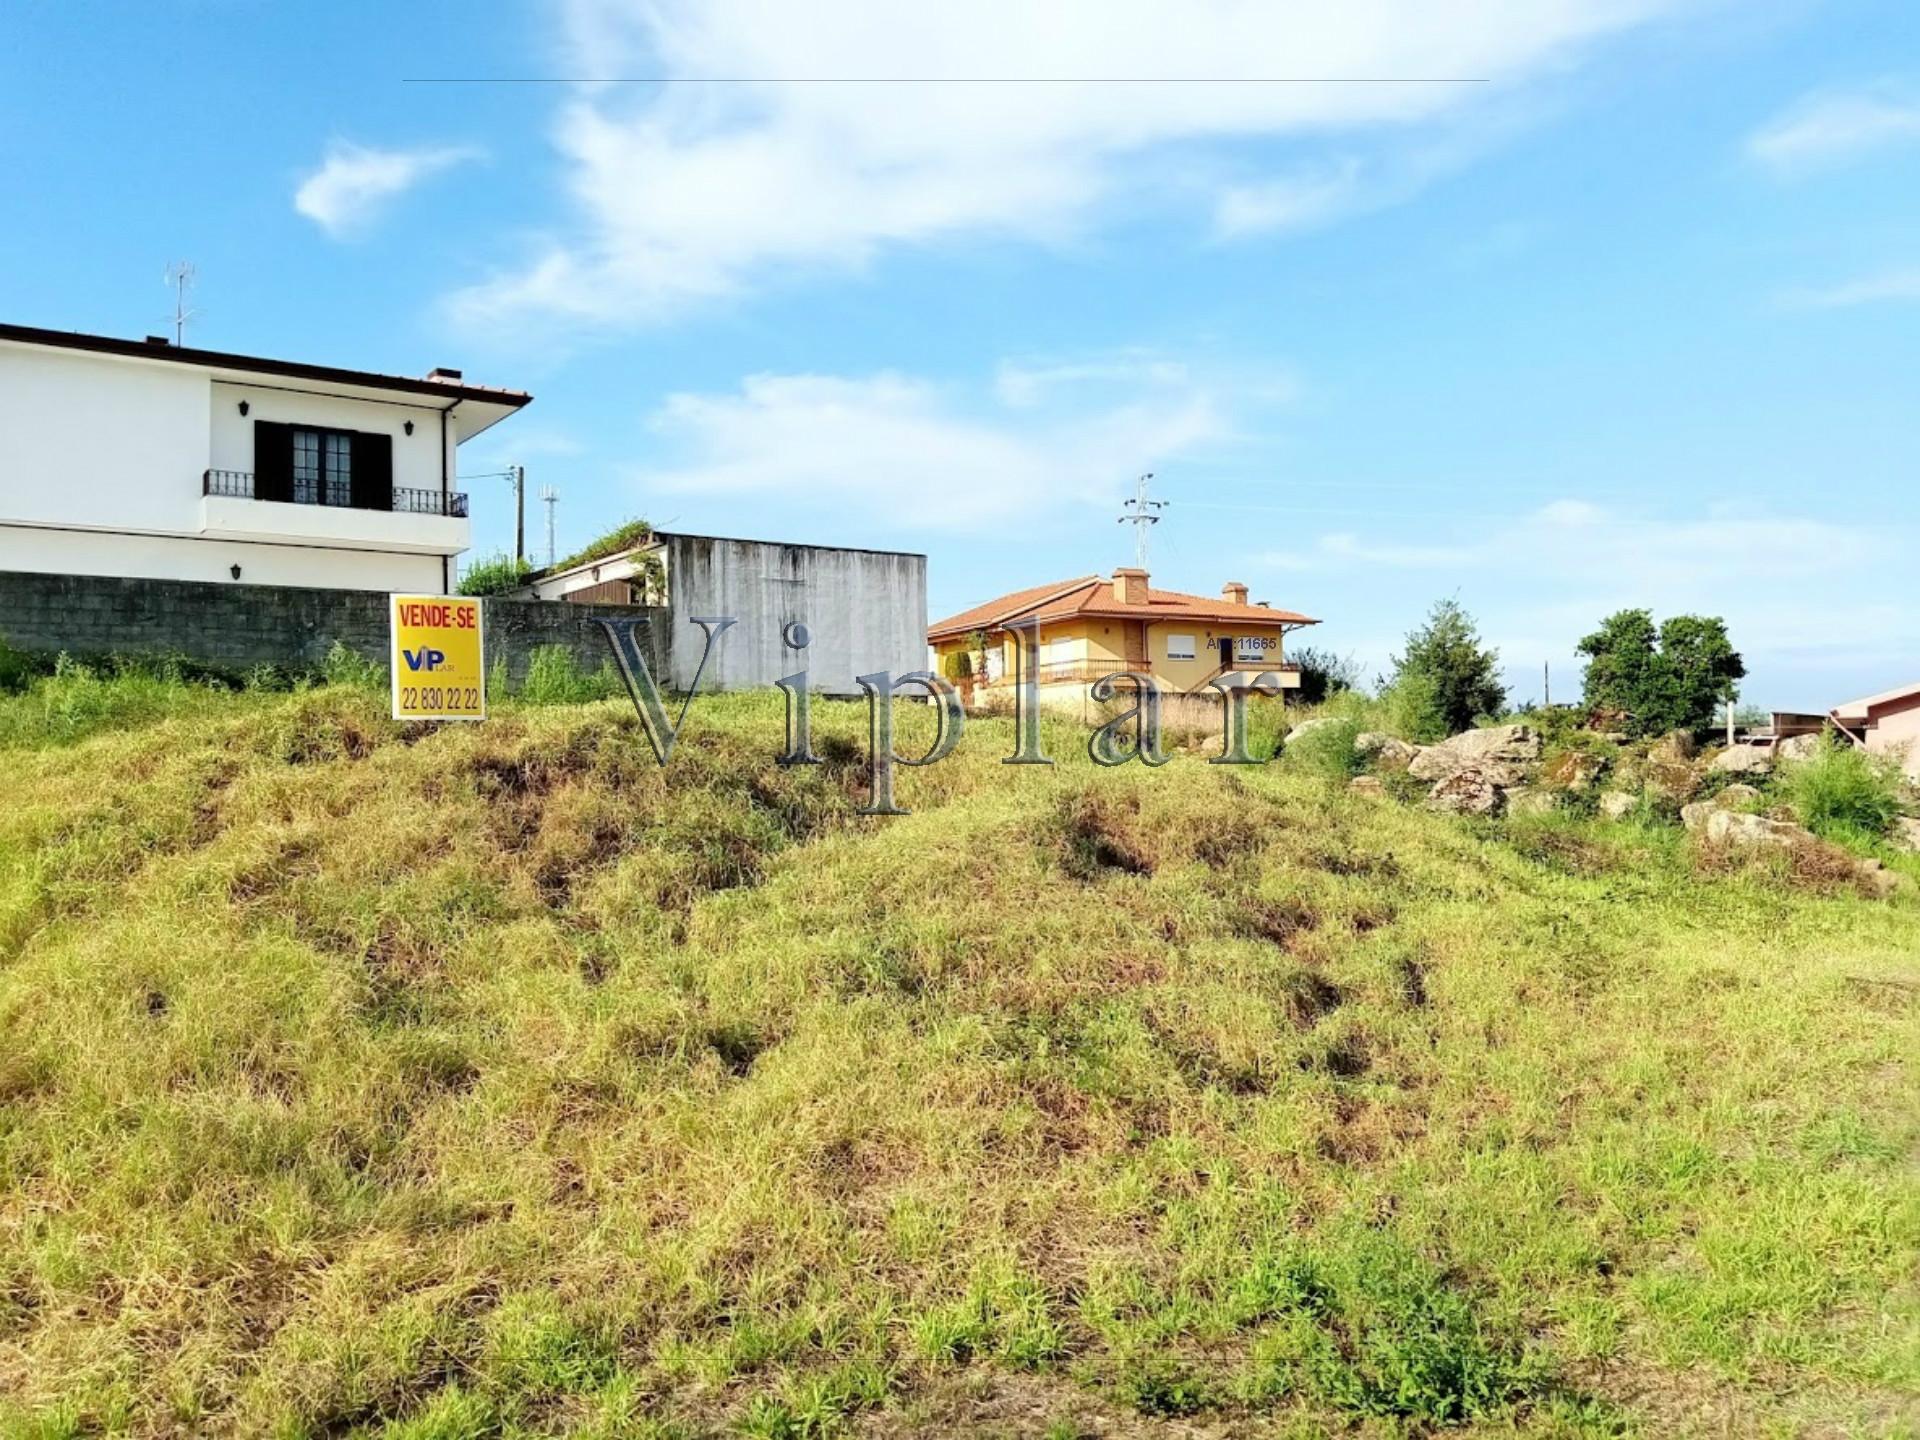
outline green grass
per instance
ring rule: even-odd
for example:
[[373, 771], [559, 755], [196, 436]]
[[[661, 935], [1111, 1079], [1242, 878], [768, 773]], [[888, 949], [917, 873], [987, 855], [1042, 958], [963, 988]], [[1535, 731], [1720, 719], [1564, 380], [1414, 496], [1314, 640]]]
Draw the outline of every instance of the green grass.
[[[1261, 1433], [1920, 1434], [1920, 901], [1804, 891], [1767, 872], [1701, 873], [1677, 828], [1550, 816], [1471, 824], [1369, 796], [1303, 766], [1094, 769], [1079, 730], [1049, 726], [1053, 769], [1009, 768], [1010, 724], [974, 721], [952, 761], [897, 776], [908, 819], [863, 819], [862, 709], [818, 706], [815, 767], [781, 770], [779, 696], [701, 698], [664, 773], [622, 703], [499, 707], [488, 724], [407, 730], [351, 685], [272, 695], [179, 688], [94, 699], [53, 725], [38, 691], [0, 701], [9, 786], [0, 814], [0, 1435], [579, 1436]], [[927, 716], [905, 706], [900, 749], [924, 748]]]
[[1901, 810], [1901, 777], [1897, 763], [1826, 735], [1811, 758], [1780, 765], [1775, 785], [1805, 824], [1822, 836], [1841, 841], [1870, 842], [1887, 834]]

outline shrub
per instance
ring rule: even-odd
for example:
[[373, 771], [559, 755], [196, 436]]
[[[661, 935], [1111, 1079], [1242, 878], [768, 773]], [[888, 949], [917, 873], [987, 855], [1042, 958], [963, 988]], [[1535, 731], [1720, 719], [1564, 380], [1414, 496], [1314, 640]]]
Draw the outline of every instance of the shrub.
[[1387, 732], [1407, 741], [1424, 744], [1444, 739], [1452, 732], [1440, 704], [1437, 688], [1431, 677], [1423, 673], [1403, 671], [1384, 687], [1378, 700], [1382, 726]]
[[1466, 729], [1480, 716], [1498, 714], [1506, 703], [1506, 689], [1497, 677], [1498, 652], [1481, 644], [1474, 620], [1454, 599], [1445, 599], [1435, 603], [1424, 625], [1407, 634], [1404, 652], [1394, 659], [1395, 670], [1389, 689], [1406, 682], [1428, 685], [1442, 732], [1424, 738], [1437, 738]]
[[1291, 660], [1300, 667], [1300, 684], [1293, 698], [1299, 703], [1310, 705], [1323, 703], [1334, 695], [1359, 689], [1361, 682], [1360, 666], [1356, 658], [1311, 646], [1306, 646], [1292, 652]]
[[1899, 770], [1892, 762], [1828, 735], [1810, 758], [1782, 766], [1777, 784], [1804, 825], [1826, 838], [1877, 838], [1888, 833], [1901, 809]]
[[1347, 716], [1328, 717], [1328, 723], [1317, 725], [1299, 738], [1288, 743], [1282, 755], [1283, 762], [1292, 769], [1345, 782], [1365, 768], [1355, 750], [1354, 742], [1361, 729], [1359, 719]]
[[330, 648], [322, 664], [322, 676], [328, 685], [378, 690], [387, 686], [388, 678], [385, 668], [336, 640]]
[[45, 658], [18, 650], [0, 639], [0, 693], [18, 693], [25, 690], [34, 679], [50, 672], [52, 663]]
[[609, 698], [620, 690], [620, 682], [609, 661], [593, 674], [582, 674], [569, 648], [559, 645], [537, 647], [529, 657], [528, 670], [520, 691], [519, 699], [531, 704], [578, 704]]
[[552, 571], [560, 571], [632, 549], [652, 539], [654, 533], [649, 522], [641, 519], [631, 519], [609, 531], [549, 567]]
[[523, 587], [538, 570], [531, 563], [508, 556], [502, 552], [478, 560], [467, 569], [460, 579], [458, 593], [468, 596], [485, 596], [501, 594]]

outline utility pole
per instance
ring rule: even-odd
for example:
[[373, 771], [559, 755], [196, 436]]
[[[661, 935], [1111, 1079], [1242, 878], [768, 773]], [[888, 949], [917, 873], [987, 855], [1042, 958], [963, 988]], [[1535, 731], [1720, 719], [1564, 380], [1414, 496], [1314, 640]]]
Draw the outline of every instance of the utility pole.
[[514, 464], [511, 468], [511, 476], [515, 494], [516, 518], [515, 562], [525, 562], [525, 479], [524, 466]]
[[553, 486], [543, 486], [540, 498], [546, 509], [546, 547], [547, 555], [546, 564], [549, 569], [554, 565], [556, 557], [555, 534], [555, 508], [558, 496]]
[[1149, 499], [1149, 487], [1154, 475], [1150, 471], [1137, 477], [1135, 495], [1123, 503], [1123, 513], [1116, 522], [1135, 526], [1136, 566], [1143, 571], [1147, 569], [1148, 555], [1148, 528], [1161, 518], [1157, 511], [1166, 508], [1167, 502]]
[[167, 265], [165, 272], [165, 283], [175, 290], [175, 303], [172, 319], [175, 346], [183, 345], [185, 324], [198, 312], [186, 305], [186, 295], [195, 282], [196, 271], [192, 263], [187, 261], [178, 261]]
[[1551, 708], [1550, 661], [1543, 661], [1543, 709]]

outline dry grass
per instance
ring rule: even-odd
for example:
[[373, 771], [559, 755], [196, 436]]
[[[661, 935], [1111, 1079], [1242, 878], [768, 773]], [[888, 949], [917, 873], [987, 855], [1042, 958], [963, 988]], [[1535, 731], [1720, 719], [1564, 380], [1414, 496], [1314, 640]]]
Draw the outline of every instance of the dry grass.
[[1919, 979], [1920, 905], [1805, 892], [1766, 874], [1698, 875], [1674, 832], [1559, 819], [1466, 826], [1278, 767], [1094, 771], [1074, 730], [1052, 729], [1053, 770], [1003, 768], [1011, 727], [978, 720], [951, 762], [898, 778], [907, 820], [860, 818], [859, 710], [822, 706], [822, 768], [780, 771], [778, 698], [702, 699], [665, 773], [618, 705], [504, 711], [486, 726], [403, 732], [353, 692], [197, 700], [176, 720], [141, 709], [60, 747], [14, 749], [0, 831], [0, 1435], [616, 1435], [1401, 1433], [1449, 1426], [1500, 1434], [1913, 1433], [1920, 1395], [1920, 1005], [1898, 981]]

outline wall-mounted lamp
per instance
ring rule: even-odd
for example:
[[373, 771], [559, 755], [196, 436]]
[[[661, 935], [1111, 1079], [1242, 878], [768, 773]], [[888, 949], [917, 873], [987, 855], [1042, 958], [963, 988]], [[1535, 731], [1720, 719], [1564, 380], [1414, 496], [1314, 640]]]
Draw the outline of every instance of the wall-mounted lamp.
[[406, 434], [410, 436], [414, 431], [414, 422], [408, 420], [404, 422], [404, 430]]
[[230, 567], [230, 573], [233, 579], [237, 581], [241, 578], [242, 568], [237, 562]]
[[241, 400], [238, 405], [239, 414], [244, 417], [249, 414], [250, 406], [246, 400]]

